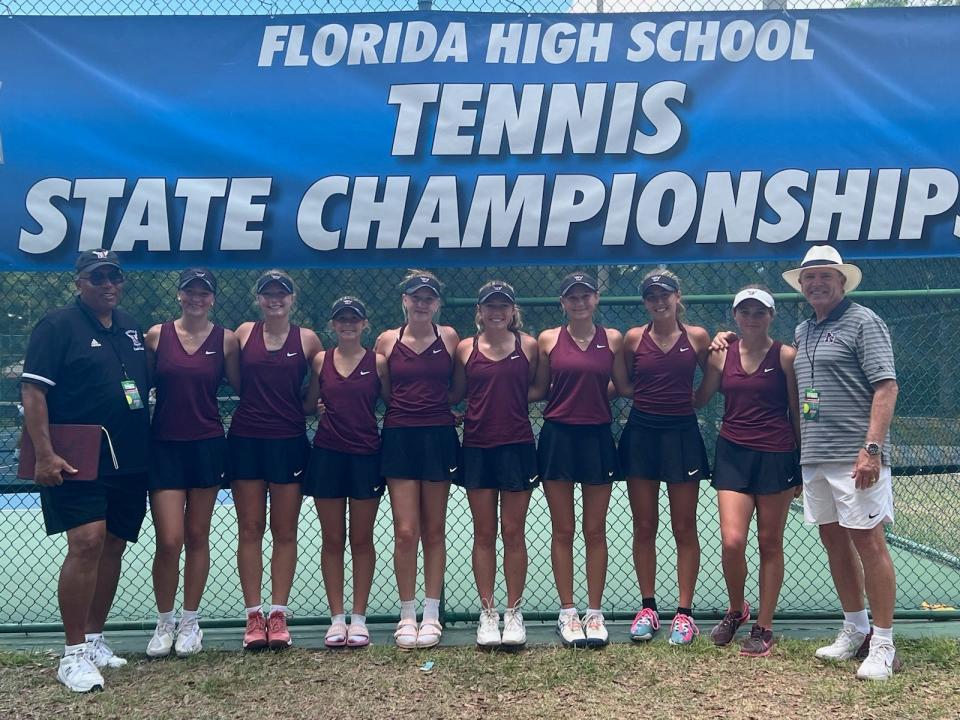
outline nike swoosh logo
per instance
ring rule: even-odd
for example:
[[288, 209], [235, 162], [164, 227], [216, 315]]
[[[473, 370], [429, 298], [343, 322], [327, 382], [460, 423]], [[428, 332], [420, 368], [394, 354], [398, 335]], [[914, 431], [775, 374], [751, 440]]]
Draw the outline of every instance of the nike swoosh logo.
[[680, 348], [679, 352], [684, 352], [690, 349], [690, 347], [683, 347], [685, 348]]
[[519, 358], [519, 355], [514, 355], [509, 358], [512, 360], [514, 360]]
[[213, 355], [217, 354], [216, 351], [205, 351], [205, 355]]
[[458, 466], [455, 466], [447, 470], [451, 473], [455, 472], [458, 468]]
[[373, 371], [360, 371], [359, 375], [364, 376], [371, 373]]
[[614, 471], [611, 471], [607, 473], [609, 477], [613, 477], [614, 475]]
[[700, 471], [699, 468], [689, 471], [687, 471], [688, 476], [692, 476], [696, 474]]
[[599, 349], [603, 349], [607, 347], [606, 345], [596, 345], [596, 348]]
[[220, 477], [222, 480], [225, 476], [225, 472], [221, 472]]
[[788, 483], [792, 482], [794, 480], [794, 476], [790, 476], [786, 481]]
[[776, 368], [765, 368], [763, 372], [766, 373], [774, 370]]
[[539, 477], [539, 475], [537, 474], [530, 478], [529, 478], [528, 482], [531, 484], [535, 483]]
[[295, 352], [291, 353], [287, 352], [286, 355], [288, 357], [293, 357], [297, 355], [298, 353]]
[[435, 354], [439, 353], [443, 351], [443, 348], [439, 348], [432, 351], [433, 354]]
[[878, 513], [876, 513], [868, 515], [869, 520], [870, 519], [873, 519], [877, 517], [879, 515], [879, 511]]
[[293, 477], [298, 477], [302, 474], [303, 470], [302, 469], [298, 471], [296, 471], [293, 473]]

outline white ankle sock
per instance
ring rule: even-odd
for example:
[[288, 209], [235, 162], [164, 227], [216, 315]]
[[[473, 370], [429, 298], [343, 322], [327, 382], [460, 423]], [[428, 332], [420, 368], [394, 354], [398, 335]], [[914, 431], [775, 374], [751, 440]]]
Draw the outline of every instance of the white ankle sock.
[[85, 633], [85, 639], [87, 643], [94, 641], [103, 637], [103, 633]]
[[158, 612], [157, 616], [158, 624], [174, 624], [175, 620], [175, 614], [173, 610], [167, 612]]
[[181, 626], [198, 623], [198, 610], [183, 610], [181, 615], [180, 622]]
[[288, 608], [286, 605], [282, 605], [272, 604], [270, 609], [269, 614], [280, 613], [286, 616], [288, 613]]
[[440, 600], [432, 598], [424, 598], [423, 615], [423, 620], [428, 620], [439, 621], [439, 610]]
[[246, 614], [247, 615], [262, 613], [262, 606], [253, 606], [245, 608]]
[[362, 626], [366, 626], [366, 616], [363, 614], [351, 613], [351, 624]]
[[345, 623], [345, 614], [341, 613], [339, 614], [331, 615], [331, 626], [332, 626], [338, 623]]
[[565, 614], [572, 615], [579, 617], [579, 612], [576, 607], [569, 608], [560, 608], [560, 614], [563, 615]]
[[854, 625], [858, 633], [869, 634], [870, 626], [869, 618], [866, 609], [855, 612], [844, 612], [845, 621]]
[[400, 606], [400, 616], [401, 620], [416, 620], [416, 604], [415, 600], [411, 600], [407, 601], [401, 601]]
[[893, 628], [882, 628], [875, 625], [873, 627], [874, 637], [885, 639], [891, 642], [893, 641]]
[[86, 642], [74, 645], [64, 645], [64, 656], [72, 654], [82, 653], [86, 646]]
[[587, 615], [598, 615], [602, 620], [603, 618], [603, 614], [601, 610], [597, 609], [588, 608], [586, 612]]

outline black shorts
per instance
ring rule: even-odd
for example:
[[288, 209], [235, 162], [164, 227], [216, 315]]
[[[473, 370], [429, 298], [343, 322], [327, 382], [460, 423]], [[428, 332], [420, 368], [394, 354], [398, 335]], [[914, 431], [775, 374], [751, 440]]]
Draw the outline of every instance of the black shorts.
[[467, 490], [484, 489], [519, 492], [531, 491], [539, 485], [539, 475], [537, 462], [536, 447], [534, 443], [516, 443], [486, 448], [464, 447], [462, 451], [462, 468], [456, 483]]
[[201, 489], [221, 486], [228, 481], [227, 469], [228, 449], [226, 437], [220, 436], [213, 438], [191, 441], [167, 441], [153, 440], [151, 444], [151, 464], [148, 483], [149, 490], [175, 489]]
[[357, 454], [340, 452], [315, 446], [311, 450], [309, 463], [303, 484], [303, 494], [317, 498], [330, 499], [348, 498], [360, 500], [380, 498], [384, 494], [385, 483], [380, 474], [380, 453], [368, 454]]
[[541, 478], [545, 481], [563, 481], [594, 485], [608, 484], [622, 478], [610, 424], [594, 425], [568, 425], [547, 420], [543, 423], [538, 444], [538, 464]]
[[670, 483], [678, 483], [704, 480], [710, 476], [709, 463], [696, 415], [672, 416], [644, 413], [632, 408], [620, 439], [619, 454], [621, 465], [626, 476]]
[[146, 472], [129, 475], [118, 475], [90, 481], [65, 481], [62, 485], [51, 487], [40, 487], [41, 504], [47, 535], [55, 535], [92, 522], [106, 520], [106, 530], [115, 536], [130, 542], [136, 542], [146, 511], [147, 479]]
[[384, 478], [421, 480], [439, 482], [451, 482], [456, 479], [460, 461], [460, 448], [456, 429], [452, 426], [428, 426], [418, 427], [383, 428], [381, 436], [381, 461], [380, 472]]
[[310, 448], [306, 434], [292, 438], [272, 439], [243, 437], [230, 434], [227, 439], [230, 453], [230, 477], [232, 481], [261, 480], [275, 484], [292, 484], [302, 482], [308, 464]]
[[730, 490], [755, 495], [776, 494], [797, 486], [803, 482], [796, 451], [777, 452], [754, 450], [732, 442], [722, 437], [717, 438], [712, 485], [716, 490]]

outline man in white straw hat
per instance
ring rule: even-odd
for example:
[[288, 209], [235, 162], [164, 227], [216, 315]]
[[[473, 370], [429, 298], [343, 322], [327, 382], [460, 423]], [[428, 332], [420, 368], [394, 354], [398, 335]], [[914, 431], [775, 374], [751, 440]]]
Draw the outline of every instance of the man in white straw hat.
[[[894, 569], [886, 543], [883, 526], [894, 521], [889, 431], [898, 392], [891, 342], [887, 326], [874, 312], [845, 297], [861, 282], [861, 269], [843, 261], [838, 251], [828, 246], [812, 246], [799, 267], [782, 273], [785, 281], [802, 294], [815, 312], [795, 329], [797, 352], [795, 367], [801, 406], [801, 457], [806, 521], [817, 524], [845, 617], [843, 625], [833, 644], [817, 649], [816, 657], [827, 660], [864, 659], [856, 673], [859, 679], [885, 680], [891, 676], [897, 661], [891, 632], [896, 590]], [[873, 617], [872, 631], [864, 602], [865, 590]]]

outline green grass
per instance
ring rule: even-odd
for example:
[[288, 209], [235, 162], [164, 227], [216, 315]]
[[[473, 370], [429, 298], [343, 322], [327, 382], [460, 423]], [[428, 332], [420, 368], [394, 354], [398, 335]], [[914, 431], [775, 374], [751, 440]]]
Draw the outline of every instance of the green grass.
[[[506, 718], [729, 718], [819, 719], [832, 716], [937, 719], [957, 718], [956, 698], [960, 693], [960, 642], [951, 639], [903, 641], [898, 645], [906, 670], [887, 683], [856, 682], [853, 663], [821, 665], [812, 658], [815, 642], [783, 640], [769, 659], [739, 658], [735, 648], [715, 648], [703, 639], [683, 650], [659, 642], [644, 646], [614, 645], [602, 651], [574, 651], [543, 647], [519, 653], [478, 653], [472, 648], [446, 648], [420, 653], [403, 653], [391, 647], [373, 647], [361, 652], [292, 651], [246, 655], [235, 652], [208, 652], [186, 661], [133, 659], [125, 669], [107, 672], [107, 690], [83, 697], [69, 693], [54, 681], [55, 659], [45, 655], [0, 652], [0, 717], [30, 720], [59, 716], [75, 718], [161, 718], [165, 720], [235, 718], [442, 718], [446, 720]], [[427, 658], [436, 663], [430, 675], [418, 670]]]

